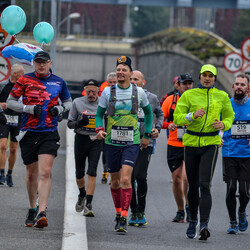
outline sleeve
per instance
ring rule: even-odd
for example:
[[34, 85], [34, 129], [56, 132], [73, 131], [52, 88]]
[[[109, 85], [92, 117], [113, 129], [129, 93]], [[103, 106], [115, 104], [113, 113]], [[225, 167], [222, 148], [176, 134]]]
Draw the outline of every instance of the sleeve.
[[59, 96], [62, 102], [63, 102], [69, 99], [70, 97], [71, 99], [71, 96], [68, 89], [65, 81], [63, 81], [62, 89]]
[[151, 133], [152, 124], [153, 120], [153, 115], [152, 110], [150, 105], [149, 103], [146, 107], [142, 107], [143, 111], [145, 116], [144, 117], [145, 133]]
[[[7, 108], [8, 108], [14, 111], [21, 113], [23, 113], [24, 109], [26, 105], [25, 105], [17, 100], [20, 98], [16, 98], [14, 97], [10, 94], [8, 97], [8, 98], [6, 102]], [[30, 106], [32, 105], [28, 105], [26, 106]], [[33, 104], [32, 106], [34, 106]]]
[[99, 106], [98, 105], [97, 111], [95, 117], [95, 122], [96, 128], [101, 127], [103, 127], [103, 117], [106, 110], [106, 109]]
[[138, 91], [138, 98], [140, 101], [140, 102], [139, 106], [143, 108], [147, 106], [148, 104], [149, 106], [149, 102], [147, 96], [145, 92], [141, 87], [137, 87]]
[[156, 116], [156, 119], [155, 128], [159, 129], [157, 130], [160, 131], [164, 120], [164, 114], [161, 108], [160, 103], [156, 95], [154, 99], [155, 101], [155, 107], [154, 111], [153, 111]]
[[172, 104], [172, 101], [173, 95], [169, 96], [168, 96], [163, 103], [161, 109], [162, 107], [162, 110], [164, 114], [164, 119], [162, 128], [164, 129], [168, 129], [168, 127], [170, 123], [170, 122], [165, 121], [169, 116], [169, 112], [170, 108], [169, 106], [171, 101]]
[[99, 99], [99, 106], [102, 108], [107, 109], [108, 107], [109, 95], [110, 91], [110, 87], [106, 87], [103, 91]]
[[228, 95], [225, 99], [225, 105], [223, 110], [222, 111], [222, 122], [223, 122], [225, 127], [223, 131], [225, 131], [231, 128], [233, 122], [235, 117], [234, 118], [235, 113], [234, 113], [230, 99], [229, 100]]

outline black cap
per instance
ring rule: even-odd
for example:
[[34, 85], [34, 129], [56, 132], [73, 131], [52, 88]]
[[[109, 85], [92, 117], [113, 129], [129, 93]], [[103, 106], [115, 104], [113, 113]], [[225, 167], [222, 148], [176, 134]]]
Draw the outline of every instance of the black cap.
[[93, 79], [89, 79], [85, 84], [84, 87], [89, 86], [94, 86], [99, 87], [98, 82], [97, 81]]
[[127, 65], [130, 69], [132, 71], [133, 71], [131, 65], [131, 59], [129, 57], [125, 56], [120, 56], [117, 60], [116, 66], [120, 65], [118, 64], [123, 64]]
[[189, 81], [194, 82], [191, 75], [187, 73], [183, 74], [181, 74], [178, 79], [178, 81], [183, 83], [184, 82]]
[[35, 62], [38, 58], [39, 59], [46, 60], [44, 61], [50, 60], [50, 56], [47, 52], [43, 51], [40, 51], [36, 53], [34, 60]]

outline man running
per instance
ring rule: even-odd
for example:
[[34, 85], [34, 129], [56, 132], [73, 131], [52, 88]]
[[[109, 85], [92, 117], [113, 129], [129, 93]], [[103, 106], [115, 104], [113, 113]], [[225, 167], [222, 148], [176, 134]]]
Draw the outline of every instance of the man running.
[[[224, 168], [224, 179], [227, 185], [226, 199], [226, 203], [230, 221], [230, 225], [227, 231], [228, 234], [235, 234], [239, 231], [246, 231], [248, 227], [248, 222], [246, 216], [246, 208], [249, 201], [250, 168], [250, 100], [248, 97], [249, 80], [248, 75], [238, 74], [233, 85], [234, 96], [231, 101], [235, 115], [235, 119], [230, 130], [225, 131], [223, 136], [224, 144], [222, 148], [222, 152]], [[239, 187], [239, 198], [238, 219], [238, 223], [236, 217], [236, 200], [237, 182]]]
[[[127, 215], [132, 195], [131, 176], [140, 148], [147, 148], [151, 136], [152, 116], [152, 111], [146, 95], [142, 88], [130, 83], [130, 79], [132, 75], [131, 59], [125, 55], [118, 58], [116, 65], [116, 72], [118, 83], [112, 87], [105, 88], [99, 101], [99, 105], [96, 116], [96, 130], [98, 139], [105, 139], [105, 155], [106, 157], [108, 170], [111, 175], [111, 192], [116, 211], [116, 219], [115, 232], [127, 232]], [[140, 106], [143, 110], [145, 115], [145, 132], [142, 138], [140, 147], [140, 134], [138, 126], [138, 109]], [[103, 124], [103, 117], [107, 108], [108, 114], [107, 132], [104, 131]]]
[[188, 238], [196, 238], [196, 227], [198, 223], [198, 207], [200, 211], [200, 225], [199, 240], [206, 240], [211, 235], [208, 226], [209, 219], [212, 203], [212, 199], [210, 189], [218, 154], [218, 146], [221, 145], [221, 139], [219, 135], [220, 130], [227, 131], [231, 126], [234, 119], [234, 114], [228, 94], [223, 91], [219, 90], [214, 87], [214, 83], [217, 75], [217, 69], [213, 65], [207, 64], [202, 66], [200, 73], [200, 83], [198, 87], [184, 92], [177, 103], [174, 113], [174, 123], [179, 126], [187, 125], [187, 132], [183, 137], [183, 145], [185, 146], [184, 155], [187, 176], [189, 185], [188, 196], [190, 211], [190, 217], [189, 226], [186, 233]]
[[[164, 113], [164, 119], [169, 121], [163, 123], [163, 128], [169, 130], [169, 136], [167, 144], [168, 144], [167, 153], [168, 166], [172, 174], [173, 184], [172, 188], [174, 196], [177, 206], [177, 211], [176, 215], [171, 222], [183, 223], [185, 219], [185, 215], [184, 206], [186, 211], [186, 221], [189, 222], [190, 218], [190, 214], [187, 196], [188, 185], [186, 173], [185, 169], [184, 154], [184, 147], [182, 143], [182, 136], [185, 131], [185, 127], [179, 127], [173, 123], [173, 114], [177, 103], [182, 94], [186, 91], [193, 88], [193, 80], [191, 75], [187, 74], [181, 74], [178, 79], [179, 89], [177, 93], [168, 97], [164, 102], [162, 106], [162, 109]], [[183, 203], [186, 202], [186, 205]]]
[[[146, 220], [145, 214], [146, 202], [146, 197], [148, 188], [147, 181], [147, 176], [148, 168], [151, 156], [156, 145], [156, 139], [159, 135], [163, 121], [164, 115], [162, 111], [160, 106], [159, 101], [156, 95], [144, 89], [149, 101], [152, 110], [156, 117], [156, 119], [152, 126], [151, 135], [150, 141], [148, 147], [140, 150], [136, 162], [135, 166], [133, 170], [131, 182], [132, 184], [132, 198], [130, 206], [131, 208], [131, 217], [127, 225], [136, 226], [143, 226], [148, 224]], [[142, 72], [135, 70], [131, 78], [131, 83], [136, 84], [137, 86], [142, 88], [146, 83], [146, 81]], [[139, 124], [140, 136], [143, 137], [144, 131], [144, 114], [142, 109], [140, 108], [138, 113], [139, 119]]]

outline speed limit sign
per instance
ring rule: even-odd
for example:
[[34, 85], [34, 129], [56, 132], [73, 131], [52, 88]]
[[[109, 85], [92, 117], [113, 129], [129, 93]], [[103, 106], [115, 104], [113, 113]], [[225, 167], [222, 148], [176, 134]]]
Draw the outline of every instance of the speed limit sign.
[[243, 66], [244, 60], [242, 58], [241, 54], [234, 52], [229, 52], [224, 58], [223, 64], [225, 69], [229, 72], [231, 73], [235, 73], [241, 70], [242, 66]]

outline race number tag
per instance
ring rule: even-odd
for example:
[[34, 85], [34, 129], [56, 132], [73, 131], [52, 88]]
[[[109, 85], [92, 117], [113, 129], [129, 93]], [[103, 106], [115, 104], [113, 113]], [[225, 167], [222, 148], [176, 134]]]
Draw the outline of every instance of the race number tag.
[[231, 135], [233, 139], [246, 138], [250, 138], [250, 121], [234, 121], [232, 126], [231, 129]]
[[144, 113], [141, 107], [140, 109], [139, 107], [138, 111], [137, 116], [138, 114], [138, 122], [144, 122]]
[[18, 126], [18, 118], [20, 118], [16, 115], [17, 116], [13, 115], [8, 115], [6, 114], [5, 116], [7, 120], [7, 125], [12, 126]]
[[129, 145], [133, 145], [133, 139], [134, 133], [133, 126], [112, 126], [111, 135], [111, 143], [114, 144]]
[[185, 126], [178, 126], [177, 129], [177, 139], [180, 141], [182, 141], [183, 136], [187, 131], [187, 127]]

